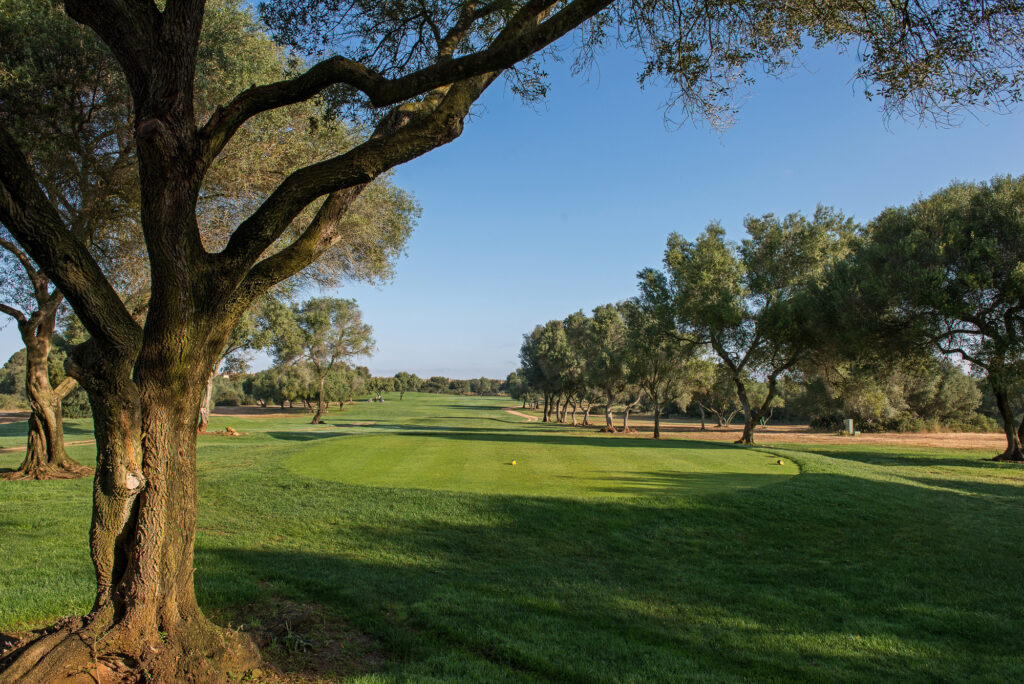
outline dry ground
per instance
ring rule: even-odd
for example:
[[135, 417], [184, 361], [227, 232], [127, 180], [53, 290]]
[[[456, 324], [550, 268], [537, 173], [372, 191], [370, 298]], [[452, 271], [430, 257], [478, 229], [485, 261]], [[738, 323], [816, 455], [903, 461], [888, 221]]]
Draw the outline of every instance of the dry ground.
[[[755, 440], [764, 443], [827, 444], [850, 444], [933, 447], [939, 448], [988, 449], [1000, 451], [1005, 447], [1005, 436], [1001, 433], [927, 432], [903, 433], [865, 433], [855, 436], [844, 436], [834, 432], [825, 432], [813, 429], [806, 425], [769, 425], [755, 429]], [[661, 430], [666, 434], [691, 439], [728, 442], [734, 442], [742, 436], [742, 424], [724, 428], [717, 428], [709, 425], [705, 431], [701, 431], [697, 423], [674, 421], [662, 421]], [[653, 431], [653, 421], [646, 419], [636, 419], [630, 418], [630, 427], [643, 432]], [[622, 425], [620, 417], [615, 427]]]

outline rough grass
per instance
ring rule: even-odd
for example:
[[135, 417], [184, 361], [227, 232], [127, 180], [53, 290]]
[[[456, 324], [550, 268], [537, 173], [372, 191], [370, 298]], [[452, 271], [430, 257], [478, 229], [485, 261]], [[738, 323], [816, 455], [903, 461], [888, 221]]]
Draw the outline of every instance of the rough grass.
[[[348, 676], [361, 681], [881, 681], [1024, 681], [1024, 659], [1016, 637], [1022, 633], [1024, 469], [983, 461], [984, 452], [812, 445], [744, 450], [679, 440], [668, 443], [517, 422], [488, 400], [406, 394], [405, 400], [333, 410], [326, 428], [306, 426], [307, 416], [254, 419], [215, 417], [212, 430], [230, 426], [246, 435], [201, 437], [196, 583], [201, 603], [215, 618], [252, 630], [269, 661], [294, 681], [334, 681]], [[86, 545], [90, 482], [0, 483], [0, 631], [19, 631], [89, 607], [92, 580]], [[772, 468], [778, 458], [801, 466], [795, 478]], [[0, 453], [0, 467], [14, 467], [19, 456]], [[338, 427], [372, 420], [373, 426]]]

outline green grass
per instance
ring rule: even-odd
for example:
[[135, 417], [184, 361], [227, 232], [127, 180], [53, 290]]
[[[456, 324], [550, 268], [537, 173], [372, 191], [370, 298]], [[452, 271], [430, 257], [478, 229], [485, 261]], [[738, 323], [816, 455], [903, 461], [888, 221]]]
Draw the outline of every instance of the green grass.
[[[983, 461], [981, 452], [822, 446], [749, 449], [676, 440], [664, 442], [525, 423], [496, 409], [501, 400], [409, 395], [404, 400], [332, 410], [326, 427], [307, 426], [308, 416], [267, 419], [214, 418], [214, 429], [229, 425], [247, 434], [239, 438], [201, 437], [196, 584], [202, 606], [221, 622], [267, 623], [269, 606], [313, 606], [322, 626], [343, 624], [367, 636], [381, 659], [366, 681], [881, 681], [1024, 681], [1024, 658], [1016, 638], [1022, 633], [1024, 469]], [[0, 483], [0, 631], [21, 629], [89, 608], [92, 578], [87, 552], [90, 482]], [[288, 672], [301, 670], [284, 636], [262, 650]], [[0, 454], [0, 468], [17, 466], [17, 455]], [[799, 464], [801, 473], [773, 463], [779, 458]]]

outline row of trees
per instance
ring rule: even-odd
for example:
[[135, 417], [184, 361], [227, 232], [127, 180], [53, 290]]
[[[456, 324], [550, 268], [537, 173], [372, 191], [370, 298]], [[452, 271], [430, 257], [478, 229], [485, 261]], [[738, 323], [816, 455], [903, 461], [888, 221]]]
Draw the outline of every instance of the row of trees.
[[727, 240], [722, 226], [713, 223], [692, 242], [676, 234], [669, 235], [663, 269], [645, 269], [639, 273], [639, 295], [625, 302], [597, 307], [589, 317], [581, 312], [540, 326], [525, 336], [520, 355], [522, 367], [508, 378], [514, 396], [540, 395], [545, 403], [544, 419], [565, 420], [565, 411], [598, 402], [605, 406], [607, 429], [611, 429], [611, 407], [621, 403], [626, 415], [641, 399], [652, 406], [657, 437], [661, 410], [670, 401], [684, 410], [691, 404], [727, 423], [736, 413], [745, 417], [741, 443], [753, 444], [755, 428], [782, 406], [821, 425], [833, 424], [842, 415], [865, 418], [869, 425], [911, 427], [935, 420], [963, 428], [987, 425], [976, 413], [984, 394], [965, 369], [983, 381], [1008, 438], [1003, 460], [1022, 460], [1024, 367], [1024, 265], [1024, 179], [997, 178], [986, 184], [955, 184], [907, 208], [887, 210], [863, 229], [834, 209], [818, 208], [813, 217], [768, 215], [744, 220], [747, 237], [738, 244]]

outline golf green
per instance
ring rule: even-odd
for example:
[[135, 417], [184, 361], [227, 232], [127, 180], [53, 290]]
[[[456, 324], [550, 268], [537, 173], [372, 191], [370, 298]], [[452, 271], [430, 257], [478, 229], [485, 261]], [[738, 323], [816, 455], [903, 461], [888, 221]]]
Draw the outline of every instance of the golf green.
[[658, 495], [690, 495], [756, 487], [778, 482], [799, 473], [794, 464], [777, 465], [778, 457], [751, 449], [679, 440], [658, 441], [633, 435], [584, 434], [558, 426], [526, 422], [523, 418], [504, 412], [497, 402], [475, 402], [462, 406], [448, 405], [441, 416], [421, 416], [414, 420], [379, 420], [369, 424], [348, 423], [337, 413], [319, 435], [312, 429], [307, 446], [292, 453], [283, 463], [290, 471], [308, 477], [367, 486], [458, 491], [492, 494], [594, 498], [625, 498]]

